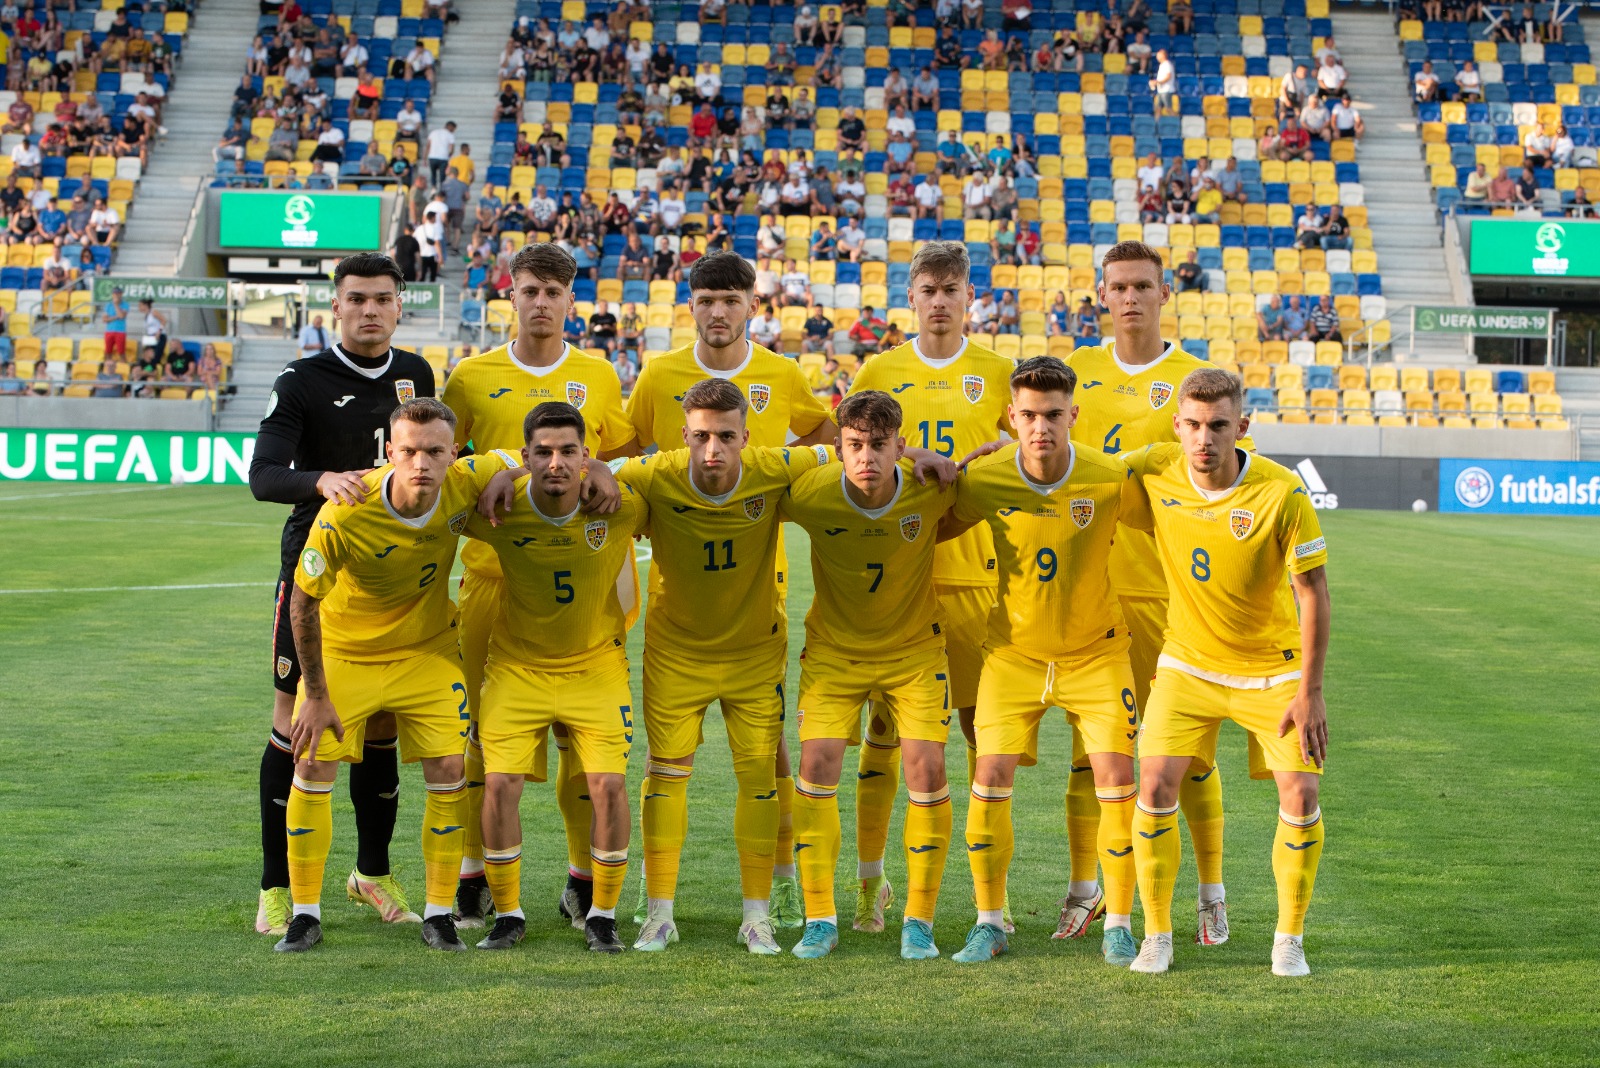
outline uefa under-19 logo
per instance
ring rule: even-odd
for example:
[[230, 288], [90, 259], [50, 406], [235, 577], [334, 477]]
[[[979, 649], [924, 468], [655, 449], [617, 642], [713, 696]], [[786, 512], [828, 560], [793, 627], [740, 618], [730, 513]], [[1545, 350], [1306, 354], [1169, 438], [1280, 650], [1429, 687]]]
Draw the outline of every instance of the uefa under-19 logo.
[[1480, 467], [1474, 466], [1463, 469], [1455, 479], [1454, 488], [1458, 501], [1468, 508], [1481, 508], [1491, 501], [1494, 491], [1494, 481], [1488, 472]]

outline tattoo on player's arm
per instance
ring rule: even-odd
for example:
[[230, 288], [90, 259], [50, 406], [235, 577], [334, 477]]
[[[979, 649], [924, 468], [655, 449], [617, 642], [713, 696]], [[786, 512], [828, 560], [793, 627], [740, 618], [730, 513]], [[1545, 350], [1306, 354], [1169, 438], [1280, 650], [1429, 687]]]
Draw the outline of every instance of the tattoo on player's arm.
[[326, 679], [322, 659], [322, 638], [320, 620], [320, 601], [296, 586], [292, 595], [290, 608], [292, 629], [306, 694], [313, 697], [326, 697]]

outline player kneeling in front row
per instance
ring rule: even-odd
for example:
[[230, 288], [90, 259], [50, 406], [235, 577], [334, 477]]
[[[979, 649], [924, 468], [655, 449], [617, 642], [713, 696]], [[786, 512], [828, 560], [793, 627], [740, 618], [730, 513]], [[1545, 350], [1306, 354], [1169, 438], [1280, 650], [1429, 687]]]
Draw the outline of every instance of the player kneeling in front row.
[[582, 925], [590, 951], [619, 954], [624, 947], [616, 932], [615, 911], [626, 872], [630, 817], [624, 776], [634, 733], [625, 640], [629, 619], [619, 587], [636, 583], [632, 538], [645, 530], [649, 510], [641, 498], [624, 489], [619, 509], [608, 515], [580, 515], [581, 475], [588, 460], [583, 415], [570, 403], [548, 402], [537, 406], [525, 417], [523, 461], [529, 473], [517, 481], [511, 516], [496, 526], [473, 514], [465, 533], [495, 549], [505, 579], [506, 599], [490, 635], [478, 722], [486, 779], [482, 821], [485, 869], [497, 920], [480, 949], [508, 949], [523, 938], [526, 920], [520, 903], [521, 829], [518, 808], [525, 776], [535, 771], [536, 747], [547, 728], [562, 724], [583, 768], [593, 809], [590, 845], [594, 893]]
[[991, 615], [975, 715], [977, 759], [965, 835], [978, 905], [978, 921], [954, 960], [965, 963], [986, 961], [1008, 949], [1003, 917], [1007, 875], [1014, 849], [1011, 798], [1016, 766], [1036, 764], [1038, 727], [1048, 706], [1059, 706], [1084, 739], [1100, 805], [1098, 845], [1106, 877], [1107, 916], [1103, 950], [1107, 963], [1127, 965], [1136, 955], [1129, 924], [1135, 886], [1130, 841], [1134, 791], [1133, 758], [1137, 719], [1127, 633], [1110, 584], [1108, 564], [1118, 521], [1128, 502], [1127, 468], [1121, 460], [1072, 445], [1069, 433], [1079, 410], [1073, 401], [1077, 375], [1055, 357], [1036, 357], [1021, 362], [1011, 376], [1010, 420], [1018, 441], [970, 464], [958, 483], [956, 501], [941, 538], [986, 521], [993, 533], [999, 581], [997, 605]]
[[422, 940], [433, 949], [462, 950], [451, 913], [462, 847], [464, 816], [463, 721], [466, 697], [457, 644], [455, 608], [447, 593], [458, 536], [491, 475], [509, 464], [488, 456], [454, 462], [453, 412], [430, 397], [409, 401], [394, 411], [385, 452], [392, 466], [365, 475], [366, 497], [353, 507], [330, 502], [320, 510], [297, 567], [290, 614], [303, 677], [290, 736], [297, 767], [286, 814], [293, 917], [276, 951], [303, 952], [321, 941], [320, 905], [323, 876], [332, 836], [331, 798], [338, 762], [360, 761], [366, 722], [381, 711], [395, 715], [403, 760], [422, 762], [427, 794], [422, 842], [427, 884]]
[[1310, 498], [1295, 472], [1235, 445], [1248, 428], [1240, 379], [1219, 368], [1191, 371], [1179, 387], [1178, 444], [1155, 444], [1126, 456], [1139, 497], [1126, 522], [1153, 531], [1171, 594], [1166, 635], [1142, 728], [1140, 793], [1133, 842], [1147, 932], [1132, 971], [1160, 974], [1172, 964], [1171, 900], [1180, 858], [1177, 824], [1178, 793], [1191, 762], [1214, 763], [1215, 726], [1229, 718], [1249, 732], [1263, 754], [1251, 776], [1277, 780], [1280, 811], [1272, 859], [1280, 903], [1271, 970], [1282, 977], [1308, 974], [1301, 938], [1325, 835], [1317, 795], [1328, 740], [1322, 678], [1331, 614], [1325, 571], [1326, 547]]
[[[919, 484], [905, 452], [900, 405], [885, 391], [853, 393], [837, 410], [842, 471], [824, 466], [797, 479], [782, 505], [783, 517], [807, 529], [816, 597], [807, 617], [799, 706], [801, 765], [795, 804], [796, 855], [806, 903], [807, 930], [792, 952], [808, 959], [827, 955], [838, 943], [834, 877], [842, 841], [837, 792], [845, 746], [860, 741], [862, 707], [869, 694], [879, 693], [901, 741], [910, 804], [904, 828], [909, 887], [900, 954], [909, 960], [938, 957], [931, 930], [951, 834], [951, 806], [944, 761], [951, 711], [944, 631], [933, 583], [935, 533], [954, 495], [937, 483]], [[953, 478], [955, 465], [941, 460]]]

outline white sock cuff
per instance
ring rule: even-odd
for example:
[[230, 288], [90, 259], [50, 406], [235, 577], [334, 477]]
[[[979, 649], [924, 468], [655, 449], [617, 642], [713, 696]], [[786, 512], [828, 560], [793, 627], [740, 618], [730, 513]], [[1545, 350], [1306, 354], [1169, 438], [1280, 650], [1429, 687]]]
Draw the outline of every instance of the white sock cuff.
[[838, 791], [838, 784], [829, 786], [812, 783], [802, 778], [796, 778], [794, 784], [795, 791], [797, 795], [817, 800], [824, 800], [836, 798]]
[[1302, 816], [1292, 815], [1280, 809], [1280, 819], [1290, 826], [1299, 829], [1305, 829], [1317, 824], [1321, 818], [1320, 806], [1309, 814]]
[[337, 782], [332, 780], [324, 782], [305, 779], [296, 774], [292, 779], [293, 787], [304, 793], [314, 795], [322, 795], [331, 794]]
[[974, 799], [987, 802], [1000, 802], [1009, 800], [1013, 793], [1013, 787], [991, 786], [974, 782], [971, 786], [971, 794]]
[[1180, 805], [1176, 802], [1169, 807], [1165, 808], [1157, 808], [1148, 806], [1141, 800], [1136, 802], [1138, 810], [1148, 815], [1160, 818], [1168, 817], [1177, 813]]
[[591, 848], [590, 854], [591, 858], [597, 865], [605, 867], [613, 867], [622, 866], [627, 863], [628, 853], [626, 848], [616, 851], [608, 851]]
[[932, 792], [907, 791], [910, 803], [919, 807], [932, 807], [947, 802], [950, 796], [948, 785]]
[[1128, 784], [1124, 786], [1096, 787], [1095, 792], [1097, 799], [1103, 802], [1125, 802], [1134, 799], [1137, 795], [1137, 787], [1133, 784]]
[[647, 776], [665, 779], [687, 780], [692, 775], [692, 766], [675, 765], [648, 759], [646, 769]]
[[464, 777], [453, 783], [433, 783], [425, 782], [425, 789], [428, 793], [441, 794], [448, 794], [464, 790], [466, 786], [466, 779]]
[[484, 848], [484, 859], [485, 865], [492, 864], [505, 864], [520, 859], [523, 846], [519, 843], [513, 846], [503, 849]]

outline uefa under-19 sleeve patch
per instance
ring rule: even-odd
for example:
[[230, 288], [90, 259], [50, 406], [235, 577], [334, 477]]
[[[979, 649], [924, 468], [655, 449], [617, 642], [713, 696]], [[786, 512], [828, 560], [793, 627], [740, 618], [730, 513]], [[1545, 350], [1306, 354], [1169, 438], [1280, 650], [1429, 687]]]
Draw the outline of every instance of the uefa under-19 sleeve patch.
[[1325, 537], [1319, 537], [1309, 542], [1294, 546], [1294, 555], [1296, 559], [1301, 559], [1326, 550]]

